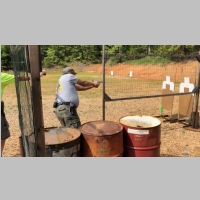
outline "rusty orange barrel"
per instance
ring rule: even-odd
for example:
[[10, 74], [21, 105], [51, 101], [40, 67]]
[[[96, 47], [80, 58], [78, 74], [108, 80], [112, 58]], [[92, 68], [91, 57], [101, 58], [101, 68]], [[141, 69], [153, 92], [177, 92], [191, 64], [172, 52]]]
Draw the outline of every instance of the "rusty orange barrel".
[[50, 127], [44, 129], [45, 137], [46, 153], [46, 157], [79, 157], [80, 155], [80, 138], [81, 134], [79, 130], [74, 128], [60, 127]]
[[94, 121], [88, 122], [82, 125], [79, 129], [81, 133], [81, 156], [84, 157], [119, 157], [123, 156], [123, 127], [118, 123], [110, 121], [104, 121], [98, 120], [100, 121]]
[[159, 119], [149, 116], [126, 116], [119, 119], [120, 123], [123, 127], [123, 140], [124, 152], [123, 156], [126, 157], [158, 157], [160, 156], [161, 134], [161, 122]]

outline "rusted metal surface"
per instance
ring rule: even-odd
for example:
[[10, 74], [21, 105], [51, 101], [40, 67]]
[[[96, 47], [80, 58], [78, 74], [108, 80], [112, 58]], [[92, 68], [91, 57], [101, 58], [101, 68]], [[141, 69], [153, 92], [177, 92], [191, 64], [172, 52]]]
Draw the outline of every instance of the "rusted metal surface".
[[155, 118], [148, 116], [128, 116], [120, 118], [120, 123], [123, 127], [123, 140], [124, 152], [123, 156], [126, 157], [159, 157], [160, 155], [161, 133], [161, 121], [156, 118]]
[[123, 154], [123, 127], [118, 123], [110, 121], [103, 121], [99, 120], [101, 121], [94, 121], [83, 124], [79, 129], [82, 134], [81, 137], [81, 155], [84, 157], [121, 157]]
[[44, 129], [45, 135], [46, 153], [46, 157], [79, 157], [80, 155], [80, 138], [81, 134], [79, 130], [74, 128], [56, 127], [49, 127], [51, 128], [46, 128]]
[[45, 144], [48, 145], [54, 145], [61, 144], [72, 141], [77, 138], [80, 137], [80, 131], [77, 129], [73, 128], [57, 127], [49, 127], [51, 128], [46, 128], [44, 129], [45, 135]]

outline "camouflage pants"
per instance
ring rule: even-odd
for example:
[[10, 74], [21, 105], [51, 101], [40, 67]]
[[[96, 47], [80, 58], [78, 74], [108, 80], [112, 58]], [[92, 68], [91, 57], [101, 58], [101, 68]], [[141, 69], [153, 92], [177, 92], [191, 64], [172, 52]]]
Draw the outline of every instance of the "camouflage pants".
[[62, 126], [66, 127], [79, 128], [81, 125], [80, 119], [76, 110], [75, 106], [67, 105], [60, 105], [56, 108], [55, 113]]

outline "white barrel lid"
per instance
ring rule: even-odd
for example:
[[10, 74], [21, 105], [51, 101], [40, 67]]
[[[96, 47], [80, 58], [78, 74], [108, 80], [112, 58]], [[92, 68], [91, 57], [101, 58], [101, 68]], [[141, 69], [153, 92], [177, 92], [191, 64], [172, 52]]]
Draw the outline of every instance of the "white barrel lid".
[[160, 125], [161, 123], [161, 121], [160, 120], [156, 118], [151, 116], [147, 116], [143, 115], [144, 116], [140, 116], [136, 115], [138, 116], [127, 116], [120, 118], [120, 123], [127, 126], [136, 127], [146, 128], [151, 127], [155, 127]]

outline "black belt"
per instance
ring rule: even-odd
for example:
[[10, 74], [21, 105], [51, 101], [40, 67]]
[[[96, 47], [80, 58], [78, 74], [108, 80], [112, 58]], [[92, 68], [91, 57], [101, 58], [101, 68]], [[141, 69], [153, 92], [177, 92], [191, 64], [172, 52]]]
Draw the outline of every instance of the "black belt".
[[60, 105], [70, 105], [70, 102], [64, 102], [60, 103], [57, 103], [58, 107]]

